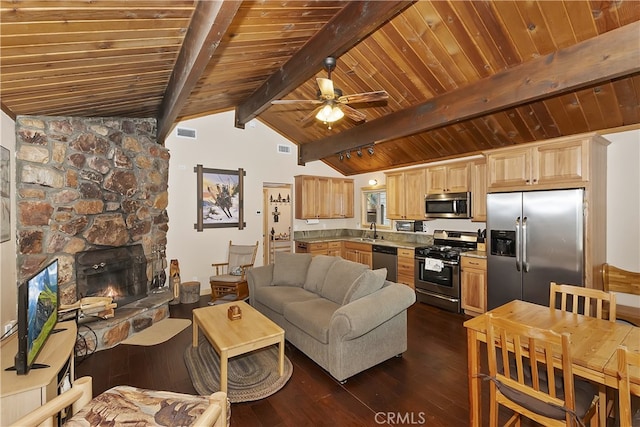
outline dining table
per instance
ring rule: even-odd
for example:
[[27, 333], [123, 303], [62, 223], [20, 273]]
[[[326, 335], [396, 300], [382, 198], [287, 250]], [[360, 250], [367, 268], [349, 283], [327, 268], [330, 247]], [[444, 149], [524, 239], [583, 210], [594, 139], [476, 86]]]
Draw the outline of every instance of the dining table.
[[[640, 328], [624, 323], [619, 323], [569, 312], [520, 300], [514, 300], [464, 322], [467, 329], [468, 373], [470, 412], [470, 426], [478, 426], [482, 424], [481, 386], [482, 380], [480, 350], [481, 343], [486, 343], [486, 318], [490, 313], [495, 317], [500, 317], [534, 327], [552, 330], [558, 333], [568, 332], [571, 337], [572, 370], [575, 375], [598, 384], [600, 391], [600, 425], [606, 425], [606, 387], [617, 389], [617, 358], [616, 351], [619, 345], [624, 345], [631, 351], [640, 353]], [[640, 367], [634, 366], [629, 371], [632, 393], [640, 395]]]

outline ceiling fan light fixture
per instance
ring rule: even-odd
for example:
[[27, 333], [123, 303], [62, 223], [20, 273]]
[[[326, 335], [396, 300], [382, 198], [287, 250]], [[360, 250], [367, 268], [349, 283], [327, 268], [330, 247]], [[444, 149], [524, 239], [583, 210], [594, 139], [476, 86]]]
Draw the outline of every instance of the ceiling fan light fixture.
[[320, 110], [316, 115], [316, 119], [317, 119], [325, 123], [332, 123], [344, 117], [344, 113], [339, 107], [335, 105], [328, 104], [321, 108]]

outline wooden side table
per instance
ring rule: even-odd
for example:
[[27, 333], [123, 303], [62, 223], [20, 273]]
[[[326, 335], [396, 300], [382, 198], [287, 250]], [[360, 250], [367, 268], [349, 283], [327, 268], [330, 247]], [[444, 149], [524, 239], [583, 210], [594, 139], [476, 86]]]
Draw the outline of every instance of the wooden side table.
[[227, 282], [210, 280], [212, 295], [212, 303], [218, 300], [222, 300], [226, 302], [243, 300], [249, 297], [249, 291], [247, 281], [245, 280], [238, 282]]

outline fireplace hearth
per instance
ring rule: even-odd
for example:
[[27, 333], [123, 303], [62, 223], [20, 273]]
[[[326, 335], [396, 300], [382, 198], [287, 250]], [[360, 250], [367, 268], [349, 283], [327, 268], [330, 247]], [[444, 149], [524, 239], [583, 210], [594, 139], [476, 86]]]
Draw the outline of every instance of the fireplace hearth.
[[103, 249], [94, 249], [77, 253], [75, 257], [76, 269], [76, 288], [78, 300], [84, 297], [110, 297], [121, 307], [143, 298], [147, 296], [148, 288], [147, 271], [147, 260], [141, 244]]

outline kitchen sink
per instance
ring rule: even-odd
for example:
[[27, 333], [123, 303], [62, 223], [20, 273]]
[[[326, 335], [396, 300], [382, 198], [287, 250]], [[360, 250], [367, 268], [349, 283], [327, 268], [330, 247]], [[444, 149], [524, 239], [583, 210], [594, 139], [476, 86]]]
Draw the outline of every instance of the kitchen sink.
[[374, 243], [378, 241], [378, 239], [368, 238], [356, 238], [355, 240], [359, 241], [364, 242]]

